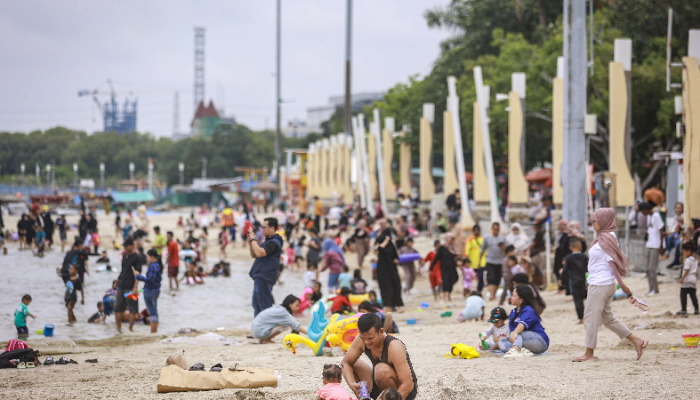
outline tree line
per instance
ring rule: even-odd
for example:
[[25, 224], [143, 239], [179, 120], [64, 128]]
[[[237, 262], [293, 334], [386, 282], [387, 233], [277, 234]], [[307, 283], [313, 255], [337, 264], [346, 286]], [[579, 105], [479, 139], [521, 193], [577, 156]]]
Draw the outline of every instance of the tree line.
[[[25, 184], [36, 184], [35, 164], [41, 167], [40, 181], [46, 182], [46, 164], [51, 164], [55, 171], [56, 185], [61, 186], [72, 184], [73, 178], [73, 163], [78, 164], [78, 179], [94, 179], [99, 186], [100, 172], [100, 162], [105, 164], [105, 186], [115, 187], [118, 181], [129, 177], [129, 163], [135, 163], [135, 178], [148, 176], [148, 158], [153, 160], [155, 177], [170, 185], [179, 183], [179, 162], [185, 163], [185, 183], [191, 183], [193, 179], [201, 176], [203, 158], [207, 158], [207, 178], [233, 177], [241, 174], [234, 171], [235, 167], [267, 167], [271, 170], [274, 159], [274, 133], [270, 131], [254, 131], [243, 125], [220, 125], [211, 139], [187, 138], [176, 142], [166, 137], [156, 138], [149, 134], [131, 133], [120, 135], [115, 132], [99, 132], [89, 135], [82, 131], [77, 131], [62, 127], [27, 133], [0, 132], [0, 183], [19, 184], [21, 180], [21, 163], [25, 164]], [[295, 139], [282, 137], [281, 148], [306, 147], [309, 139]]]

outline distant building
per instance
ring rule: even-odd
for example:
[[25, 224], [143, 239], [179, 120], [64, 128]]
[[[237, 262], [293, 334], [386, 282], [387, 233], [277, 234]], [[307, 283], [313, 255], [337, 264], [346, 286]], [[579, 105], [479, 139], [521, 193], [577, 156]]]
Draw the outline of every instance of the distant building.
[[332, 116], [336, 110], [337, 106], [335, 105], [327, 105], [315, 107], [307, 108], [307, 119], [306, 124], [309, 129], [315, 129], [320, 132], [322, 123], [329, 120]]
[[[338, 109], [344, 107], [345, 101], [345, 96], [334, 96], [329, 98], [329, 104], [327, 105], [307, 108], [307, 115], [306, 128], [309, 132], [320, 132], [322, 123], [329, 120], [336, 111]], [[383, 99], [383, 93], [379, 92], [371, 92], [369, 93], [358, 93], [352, 95], [352, 111], [360, 111], [365, 106]]]
[[288, 122], [286, 126], [281, 127], [281, 132], [285, 137], [292, 138], [302, 138], [307, 136], [308, 134], [320, 131], [317, 129], [313, 129], [308, 127], [305, 121], [294, 120]]
[[112, 97], [111, 101], [104, 104], [104, 132], [109, 132], [113, 131], [122, 134], [136, 131], [137, 115], [138, 104], [135, 98], [131, 103], [127, 98], [125, 101], [121, 110], [116, 102], [114, 97]]
[[[362, 107], [383, 99], [383, 93], [379, 92], [372, 92], [368, 93], [362, 93], [352, 94], [352, 110], [355, 111], [361, 110]], [[329, 99], [329, 102], [337, 107], [343, 107], [345, 103], [345, 96], [344, 95], [340, 96], [334, 96]]]
[[178, 133], [173, 133], [171, 138], [172, 138], [173, 141], [177, 141], [192, 137], [192, 133], [180, 132]]
[[211, 138], [214, 132], [221, 122], [220, 116], [212, 101], [210, 101], [209, 105], [205, 106], [203, 102], [200, 102], [191, 123], [192, 133], [192, 137]]

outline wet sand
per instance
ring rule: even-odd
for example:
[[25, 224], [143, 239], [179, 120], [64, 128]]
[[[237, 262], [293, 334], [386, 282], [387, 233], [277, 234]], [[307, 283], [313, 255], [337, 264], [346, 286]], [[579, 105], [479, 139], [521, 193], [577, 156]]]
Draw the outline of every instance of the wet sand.
[[[514, 360], [508, 360], [486, 353], [474, 360], [444, 359], [452, 343], [477, 344], [478, 334], [489, 326], [487, 322], [457, 323], [456, 316], [463, 306], [462, 295], [455, 290], [451, 318], [440, 318], [445, 306], [435, 302], [430, 294], [427, 278], [419, 277], [416, 283], [416, 293], [406, 298], [407, 312], [395, 316], [402, 332], [398, 336], [406, 345], [419, 380], [419, 399], [505, 398], [552, 399], [606, 399], [610, 398], [655, 399], [663, 398], [684, 399], [697, 398], [697, 388], [693, 382], [699, 371], [700, 349], [685, 349], [681, 334], [700, 333], [700, 316], [679, 317], [674, 314], [679, 308], [679, 286], [667, 271], [667, 277], [661, 277], [660, 295], [646, 299], [652, 309], [644, 317], [624, 299], [613, 302], [613, 311], [636, 335], [652, 341], [642, 360], [636, 362], [634, 349], [605, 328], [600, 329], [596, 362], [572, 363], [570, 359], [583, 353], [584, 328], [577, 323], [573, 304], [554, 292], [542, 293], [548, 306], [541, 318], [551, 341], [548, 355]], [[136, 333], [97, 340], [31, 338], [30, 343], [46, 354], [61, 355], [77, 360], [79, 365], [44, 366], [31, 370], [0, 370], [0, 390], [6, 398], [33, 397], [52, 399], [92, 398], [179, 399], [316, 399], [315, 391], [322, 386], [321, 373], [324, 363], [341, 361], [341, 355], [315, 357], [307, 347], [299, 345], [296, 356], [280, 344], [259, 345], [245, 339], [246, 329], [230, 329], [236, 326], [246, 326], [247, 322], [220, 317], [216, 311], [233, 303], [249, 304], [249, 295], [230, 292], [222, 305], [201, 305], [209, 322], [206, 327], [218, 334], [247, 344], [236, 346], [212, 346], [186, 343], [164, 344], [157, 342], [163, 335], [150, 335], [146, 326], [136, 326]], [[225, 366], [242, 365], [275, 368], [283, 375], [281, 387], [275, 389], [233, 390], [187, 393], [156, 394], [156, 385], [159, 373], [167, 356], [180, 349], [185, 349], [188, 364], [202, 362], [208, 367], [218, 362]], [[627, 283], [635, 293], [646, 293], [646, 277], [630, 276]], [[248, 254], [240, 249], [229, 256], [249, 266]], [[416, 246], [424, 255], [432, 241], [427, 238], [419, 238]], [[162, 331], [168, 335], [178, 327], [189, 326], [185, 320]], [[165, 222], [174, 226], [176, 218], [162, 215], [164, 229], [170, 229]], [[283, 280], [290, 282], [301, 278], [301, 273], [287, 273]], [[11, 309], [2, 308], [7, 320], [18, 300], [13, 300]], [[346, 255], [351, 268], [356, 266], [355, 254]], [[418, 318], [422, 323], [408, 326], [405, 321], [409, 318]], [[0, 255], [0, 269], [21, 267], [8, 265]], [[422, 301], [431, 304], [426, 311], [417, 311]], [[84, 359], [98, 358], [99, 364], [85, 364]], [[370, 276], [368, 259], [362, 276]], [[496, 306], [495, 302], [487, 300], [487, 311]], [[29, 320], [30, 332], [38, 326]], [[227, 327], [226, 331], [214, 331], [217, 326]], [[16, 252], [16, 246], [10, 245], [10, 253]], [[161, 313], [164, 322], [168, 315]], [[3, 283], [4, 294], [8, 283]]]

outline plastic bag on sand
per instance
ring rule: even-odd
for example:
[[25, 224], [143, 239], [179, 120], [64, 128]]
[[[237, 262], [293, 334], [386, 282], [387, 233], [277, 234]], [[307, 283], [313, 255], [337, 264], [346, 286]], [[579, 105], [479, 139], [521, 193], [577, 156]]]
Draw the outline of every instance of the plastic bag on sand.
[[645, 314], [649, 311], [649, 307], [648, 305], [643, 299], [635, 297], [633, 305], [643, 314]]
[[166, 362], [166, 366], [171, 365], [176, 365], [183, 369], [183, 370], [187, 370], [188, 369], [188, 365], [187, 363], [184, 355], [185, 351], [184, 350], [180, 350], [175, 353], [167, 358]]

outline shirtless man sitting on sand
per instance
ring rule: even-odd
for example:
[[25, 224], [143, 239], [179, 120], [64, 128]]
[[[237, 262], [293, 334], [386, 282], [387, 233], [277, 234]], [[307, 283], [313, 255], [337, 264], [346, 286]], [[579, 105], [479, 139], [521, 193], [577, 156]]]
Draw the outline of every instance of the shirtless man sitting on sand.
[[[417, 393], [417, 379], [412, 366], [404, 344], [399, 340], [385, 333], [381, 321], [376, 314], [364, 314], [358, 320], [359, 335], [355, 338], [350, 348], [345, 355], [342, 361], [342, 369], [343, 375], [348, 385], [359, 399], [359, 381], [367, 382], [371, 398], [375, 400], [384, 389], [393, 388], [399, 392], [404, 400], [414, 400]], [[358, 359], [364, 352], [371, 362], [372, 366]]]

